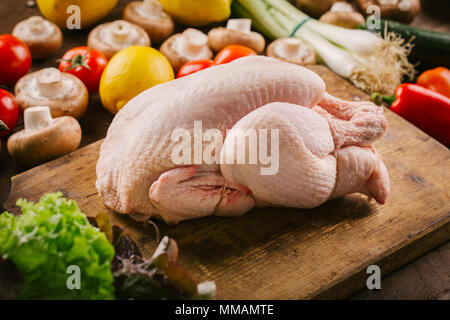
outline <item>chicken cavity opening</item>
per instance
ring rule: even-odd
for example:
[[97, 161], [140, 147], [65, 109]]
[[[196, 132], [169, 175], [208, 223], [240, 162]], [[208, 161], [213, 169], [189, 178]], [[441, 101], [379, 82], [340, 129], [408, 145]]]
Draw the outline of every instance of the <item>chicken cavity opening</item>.
[[194, 214], [198, 217], [212, 215], [212, 214], [224, 216], [238, 216], [243, 214], [250, 210], [255, 204], [248, 188], [235, 184], [227, 183], [221, 173], [216, 171], [201, 171], [195, 166], [177, 168], [164, 172], [152, 185], [149, 191], [150, 200], [167, 222], [172, 223], [176, 223], [189, 217]]

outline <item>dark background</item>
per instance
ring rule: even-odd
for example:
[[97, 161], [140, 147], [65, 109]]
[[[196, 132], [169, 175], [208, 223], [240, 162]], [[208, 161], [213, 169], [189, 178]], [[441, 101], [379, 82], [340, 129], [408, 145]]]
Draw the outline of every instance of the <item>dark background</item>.
[[[366, 289], [354, 295], [351, 299], [443, 299], [450, 300], [450, 242], [449, 242], [407, 265], [382, 279], [382, 290], [375, 292]], [[98, 95], [91, 96], [88, 111], [80, 122], [83, 130], [83, 138], [81, 147], [105, 137], [107, 129], [113, 117], [101, 105]], [[450, 0], [422, 0], [422, 13], [413, 21], [412, 25], [444, 32], [450, 32]], [[0, 33], [11, 33], [14, 26], [20, 21], [33, 15], [39, 15], [38, 8], [32, 5], [34, 1], [20, 0], [0, 0]], [[7, 139], [2, 137], [2, 146], [0, 152], [0, 205], [4, 202], [9, 194], [11, 177], [23, 171], [8, 155], [5, 147]], [[51, 66], [57, 67], [56, 59], [62, 56], [64, 52], [75, 46], [86, 45], [89, 29], [78, 31], [64, 31], [64, 43], [58, 54], [48, 60], [33, 62], [31, 71]], [[120, 18], [125, 5], [130, 0], [119, 0], [119, 4], [104, 21], [113, 20]], [[20, 122], [15, 130], [21, 130], [24, 126]], [[10, 92], [14, 89], [10, 87]]]

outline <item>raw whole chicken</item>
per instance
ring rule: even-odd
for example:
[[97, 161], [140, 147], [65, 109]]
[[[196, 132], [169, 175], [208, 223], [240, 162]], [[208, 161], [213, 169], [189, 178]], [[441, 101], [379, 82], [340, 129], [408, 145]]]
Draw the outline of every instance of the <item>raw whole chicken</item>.
[[[258, 206], [279, 206], [301, 208], [314, 208], [328, 200], [357, 192], [365, 194], [384, 204], [391, 190], [387, 169], [371, 144], [385, 134], [386, 126], [383, 108], [368, 102], [349, 102], [338, 99], [326, 93], [323, 79], [306, 68], [260, 56], [243, 58], [229, 64], [214, 67], [149, 89], [130, 101], [115, 117], [102, 144], [98, 162], [96, 188], [108, 207], [120, 213], [129, 214], [139, 222], [155, 216], [169, 223], [210, 215], [239, 216]], [[268, 166], [259, 160], [255, 163], [223, 161], [224, 154], [233, 156], [240, 146], [233, 140], [249, 130], [273, 131], [278, 130], [276, 172], [263, 175], [261, 169]], [[189, 140], [189, 149], [214, 147], [211, 155], [223, 160], [213, 162], [202, 159], [188, 163], [175, 163], [172, 157], [180, 142], [172, 136], [180, 127], [195, 137], [195, 126], [201, 121], [202, 133], [211, 129], [223, 134], [223, 140], [203, 139], [200, 143]], [[188, 159], [196, 158], [193, 150]], [[268, 144], [274, 143], [268, 134]]]

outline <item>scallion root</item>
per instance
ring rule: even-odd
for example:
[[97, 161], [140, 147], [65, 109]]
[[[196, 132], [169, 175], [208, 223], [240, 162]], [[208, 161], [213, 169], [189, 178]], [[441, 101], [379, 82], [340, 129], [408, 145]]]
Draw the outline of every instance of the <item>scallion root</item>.
[[400, 35], [393, 32], [388, 32], [385, 29], [385, 35], [375, 51], [361, 59], [357, 59], [358, 63], [350, 77], [351, 81], [359, 88], [368, 93], [372, 93], [377, 92], [386, 95], [392, 95], [397, 87], [405, 79], [413, 80], [416, 72], [413, 64], [408, 61], [408, 57], [414, 45], [412, 42], [413, 38], [406, 42]]

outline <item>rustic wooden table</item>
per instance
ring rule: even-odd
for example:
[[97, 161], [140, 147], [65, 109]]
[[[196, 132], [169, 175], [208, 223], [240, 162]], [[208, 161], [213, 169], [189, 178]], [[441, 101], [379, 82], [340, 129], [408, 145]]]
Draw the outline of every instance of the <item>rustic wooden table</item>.
[[[391, 274], [384, 277], [382, 283], [382, 289], [376, 292], [365, 290], [350, 298], [355, 299], [450, 299], [450, 243], [447, 243]], [[104, 137], [113, 116], [102, 107], [98, 96], [92, 96], [87, 114], [81, 121], [83, 132], [82, 146], [85, 146]], [[450, 11], [450, 2], [443, 0], [435, 1], [424, 1], [424, 9], [413, 23], [413, 25], [446, 32], [450, 32], [450, 19], [447, 18]], [[20, 0], [2, 0], [0, 4], [0, 33], [10, 33], [17, 22], [32, 15], [40, 14], [38, 9], [32, 5], [34, 1]], [[5, 149], [6, 139], [3, 138], [0, 153], [0, 205], [4, 202], [10, 192], [10, 177], [24, 171], [8, 155]], [[32, 71], [45, 67], [58, 65], [54, 61], [68, 49], [80, 45], [85, 45], [89, 30], [70, 32], [64, 32], [64, 43], [60, 51], [55, 57], [44, 61], [33, 62]], [[108, 16], [108, 20], [118, 19], [127, 0], [120, 0], [114, 12]], [[17, 130], [23, 129], [23, 124], [19, 124]]]

